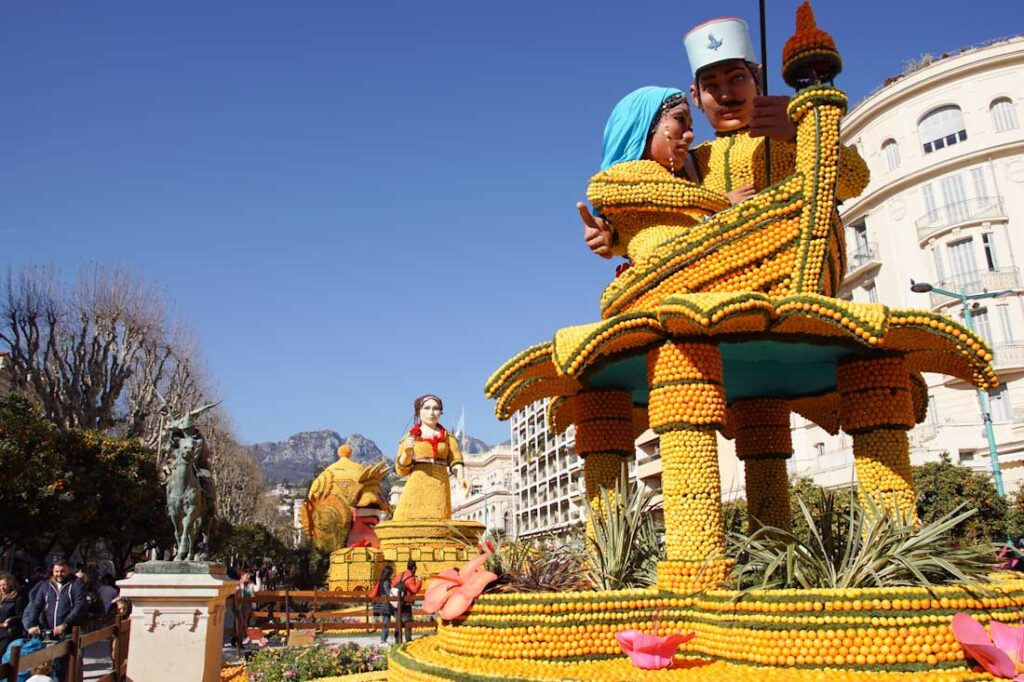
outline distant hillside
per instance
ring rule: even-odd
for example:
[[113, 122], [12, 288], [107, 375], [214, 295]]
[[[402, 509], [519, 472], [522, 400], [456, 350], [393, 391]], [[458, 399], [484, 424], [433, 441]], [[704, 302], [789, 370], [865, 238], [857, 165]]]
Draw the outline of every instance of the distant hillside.
[[[385, 455], [374, 441], [360, 434], [355, 434], [345, 437], [334, 431], [325, 429], [294, 434], [284, 441], [255, 443], [249, 447], [261, 467], [268, 482], [273, 483], [295, 483], [312, 480], [321, 471], [336, 460], [336, 450], [343, 442], [353, 448], [353, 461], [366, 465], [383, 460], [393, 461], [392, 457]], [[464, 437], [465, 453], [485, 452], [491, 448], [483, 441], [468, 435]]]
[[470, 454], [482, 453], [491, 449], [492, 446], [481, 440], [467, 434], [463, 436], [460, 441], [460, 446], [465, 454]]

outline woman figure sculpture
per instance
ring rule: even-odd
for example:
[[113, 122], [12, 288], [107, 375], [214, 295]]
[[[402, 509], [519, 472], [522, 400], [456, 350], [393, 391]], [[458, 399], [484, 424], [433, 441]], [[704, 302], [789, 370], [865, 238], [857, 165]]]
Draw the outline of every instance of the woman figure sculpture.
[[[628, 256], [634, 264], [639, 263], [659, 244], [697, 225], [705, 218], [731, 205], [726, 197], [697, 184], [690, 179], [696, 174], [688, 150], [693, 140], [692, 121], [686, 97], [679, 89], [649, 86], [632, 91], [618, 103], [609, 117], [604, 133], [601, 171], [591, 179], [587, 194], [596, 211], [614, 225], [616, 239], [611, 248], [611, 254]], [[594, 221], [581, 203], [578, 208], [588, 226]]]
[[449, 482], [449, 472], [454, 472], [459, 483], [464, 485], [463, 471], [463, 457], [456, 439], [438, 422], [444, 408], [441, 399], [435, 395], [427, 394], [416, 399], [413, 406], [417, 422], [400, 444], [396, 460], [396, 470], [399, 475], [408, 477], [395, 511], [393, 521], [408, 521], [443, 520], [451, 518], [451, 498]]

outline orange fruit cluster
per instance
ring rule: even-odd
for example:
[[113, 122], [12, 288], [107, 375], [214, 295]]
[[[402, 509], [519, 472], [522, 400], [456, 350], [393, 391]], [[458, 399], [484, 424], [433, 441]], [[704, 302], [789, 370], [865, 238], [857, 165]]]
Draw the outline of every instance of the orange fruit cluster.
[[634, 313], [620, 316], [601, 322], [570, 326], [559, 330], [555, 336], [553, 359], [557, 362], [560, 373], [570, 376], [575, 376], [598, 357], [649, 343], [664, 335], [657, 320], [653, 315], [646, 313]]
[[789, 483], [789, 475], [785, 458], [755, 458], [744, 461], [745, 486], [747, 501], [748, 530], [752, 531], [760, 525], [766, 525], [786, 530], [790, 529], [792, 516], [790, 508]]
[[[1024, 585], [1012, 580], [1003, 587], [968, 591], [959, 587], [849, 589], [771, 590], [740, 593], [722, 590], [704, 591], [696, 595], [647, 589], [595, 592], [485, 595], [477, 599], [472, 610], [462, 619], [441, 624], [433, 645], [444, 669], [460, 669], [477, 673], [518, 670], [519, 679], [550, 679], [535, 676], [561, 665], [572, 666], [571, 680], [603, 679], [580, 674], [582, 667], [606, 657], [619, 657], [613, 633], [631, 628], [658, 634], [695, 631], [698, 636], [688, 644], [683, 656], [704, 657], [753, 665], [760, 676], [775, 668], [797, 675], [801, 666], [835, 678], [856, 673], [864, 680], [883, 679], [893, 671], [915, 671], [915, 680], [942, 667], [965, 677], [968, 672], [961, 650], [952, 638], [949, 624], [953, 612], [970, 612], [983, 623], [993, 618], [1009, 623], [1019, 618], [1024, 606]], [[700, 568], [684, 562], [666, 562], [659, 566], [659, 576], [677, 575], [689, 587]], [[703, 570], [725, 575], [730, 565], [710, 562]]]
[[689, 594], [720, 586], [725, 581], [735, 564], [733, 559], [718, 559], [702, 561], [663, 561], [658, 563], [656, 583], [660, 589], [671, 591], [676, 593]]
[[863, 501], [869, 496], [879, 508], [899, 509], [910, 518], [916, 518], [916, 499], [910, 463], [908, 438], [905, 431], [893, 429], [881, 429], [853, 435], [853, 446], [858, 487], [858, 496]]
[[715, 345], [701, 343], [667, 343], [649, 351], [647, 373], [650, 391], [648, 408], [650, 427], [660, 433], [672, 428], [679, 428], [687, 425], [713, 427], [723, 424], [726, 409], [724, 391], [721, 385], [723, 372], [721, 354]]
[[858, 303], [808, 294], [788, 298], [776, 307], [776, 311], [787, 333], [805, 333], [819, 335], [829, 334], [828, 327], [838, 328], [835, 332], [837, 336], [846, 336], [853, 335], [868, 345], [875, 346], [883, 344], [887, 321], [887, 310], [883, 305]]
[[576, 425], [575, 440], [577, 453], [584, 459], [584, 477], [586, 494], [593, 508], [598, 511], [601, 507], [601, 487], [613, 494], [621, 474], [624, 460], [635, 452], [634, 441], [633, 408], [631, 393], [624, 391], [588, 391], [576, 394], [573, 405]]
[[910, 390], [910, 377], [905, 360], [901, 357], [882, 357], [841, 363], [837, 369], [837, 387], [840, 394], [840, 420], [846, 433], [855, 434], [880, 428], [910, 429], [916, 422], [913, 400]]
[[787, 400], [778, 398], [757, 398], [738, 401], [730, 406], [730, 416], [734, 427], [737, 457], [742, 460], [754, 457], [762, 457], [769, 456], [787, 458], [791, 456], [793, 451], [790, 424], [790, 408]]
[[728, 207], [729, 202], [724, 195], [675, 176], [656, 162], [647, 159], [617, 164], [595, 175], [588, 186], [588, 198], [597, 211], [613, 222], [619, 241], [619, 247], [624, 248], [634, 263], [639, 263], [660, 243], [695, 225], [705, 218]]
[[660, 670], [644, 670], [636, 668], [623, 654], [593, 659], [540, 661], [534, 660], [492, 659], [482, 656], [457, 655], [445, 651], [434, 638], [424, 638], [394, 649], [389, 653], [388, 682], [491, 682], [502, 679], [537, 682], [564, 682], [569, 679], [578, 682], [702, 682], [708, 680], [728, 680], [732, 682], [887, 682], [963, 682], [992, 679], [988, 674], [970, 671], [962, 665], [949, 669], [931, 669], [921, 667], [915, 672], [855, 670], [836, 668], [822, 669], [740, 664], [721, 661], [711, 661], [688, 654], [700, 640], [700, 636], [685, 645], [686, 650], [678, 654], [671, 668]]
[[[934, 368], [928, 370], [957, 376], [961, 376], [960, 365], [965, 362], [972, 368], [973, 380], [976, 385], [984, 390], [997, 386], [999, 382], [990, 364], [993, 358], [990, 348], [980, 336], [944, 316], [923, 311], [907, 310], [893, 311], [890, 324], [893, 329], [928, 330], [929, 334], [917, 334], [913, 339], [913, 346], [916, 351], [938, 351], [930, 354]], [[959, 352], [950, 354], [949, 343], [951, 340]]]
[[718, 463], [716, 433], [709, 430], [678, 430], [661, 434], [660, 446], [663, 469], [662, 480], [664, 507], [666, 555], [669, 561], [695, 562], [699, 564], [724, 556], [725, 547], [722, 522], [720, 477]]

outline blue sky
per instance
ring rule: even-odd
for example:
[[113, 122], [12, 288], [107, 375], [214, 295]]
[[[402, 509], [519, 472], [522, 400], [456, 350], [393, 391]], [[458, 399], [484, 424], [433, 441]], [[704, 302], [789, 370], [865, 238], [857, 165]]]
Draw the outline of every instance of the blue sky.
[[[364, 433], [388, 451], [403, 434], [415, 395], [431, 391], [444, 397], [450, 428], [465, 405], [470, 433], [494, 443], [509, 437], [482, 394], [483, 382], [505, 359], [565, 325], [597, 320], [599, 294], [614, 267], [585, 250], [574, 206], [599, 162], [601, 131], [612, 105], [632, 88], [650, 84], [684, 86], [691, 81], [680, 38], [690, 26], [718, 15], [743, 15], [756, 31], [756, 2], [681, 3], [524, 0], [517, 3], [469, 2], [49, 2], [10, 0], [0, 5], [0, 233], [4, 245], [0, 266], [53, 263], [70, 276], [82, 262], [121, 264], [159, 282], [178, 315], [195, 327], [218, 391], [244, 441], [277, 440], [301, 430], [324, 428]], [[937, 54], [1024, 30], [1004, 3], [930, 1], [836, 3], [817, 2], [818, 22], [836, 37], [847, 68], [837, 82], [856, 102], [922, 52]], [[769, 1], [770, 89], [782, 94], [778, 55], [793, 25], [796, 0]], [[698, 121], [698, 140], [708, 137], [707, 124]]]

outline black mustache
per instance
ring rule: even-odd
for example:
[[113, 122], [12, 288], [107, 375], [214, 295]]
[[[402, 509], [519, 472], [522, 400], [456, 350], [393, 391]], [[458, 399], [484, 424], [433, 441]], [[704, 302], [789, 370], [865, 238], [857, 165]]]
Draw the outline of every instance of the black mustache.
[[745, 100], [735, 100], [737, 101], [724, 102], [715, 107], [715, 113], [721, 113], [727, 109], [736, 107], [741, 106], [745, 103]]

